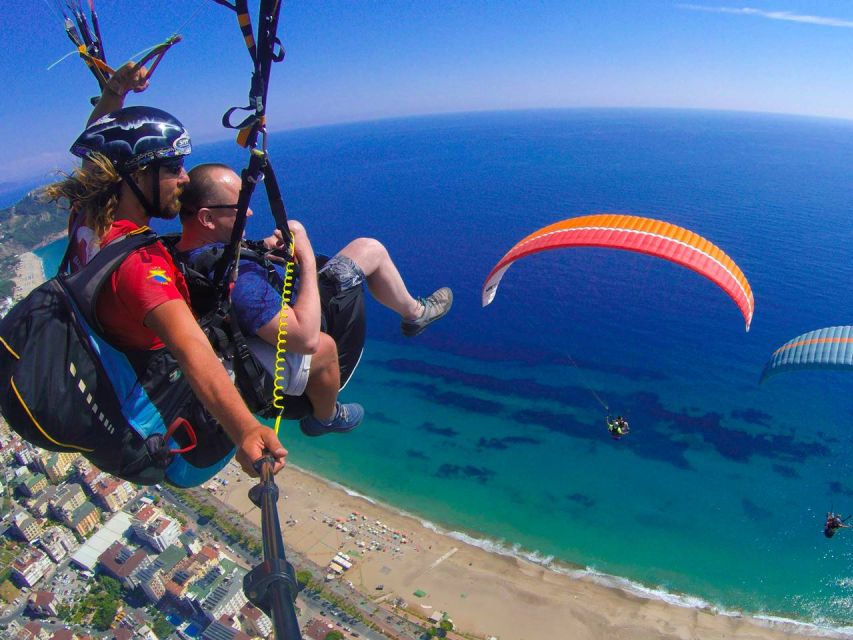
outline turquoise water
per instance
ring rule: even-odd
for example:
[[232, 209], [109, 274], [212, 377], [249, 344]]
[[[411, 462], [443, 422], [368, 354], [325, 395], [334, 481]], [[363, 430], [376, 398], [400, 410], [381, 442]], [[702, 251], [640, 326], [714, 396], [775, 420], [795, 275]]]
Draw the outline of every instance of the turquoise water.
[[[270, 141], [291, 217], [305, 221], [317, 251], [333, 252], [358, 234], [383, 240], [416, 295], [449, 284], [457, 296], [452, 314], [414, 340], [403, 340], [393, 314], [371, 303], [366, 356], [343, 398], [361, 402], [368, 412], [364, 425], [346, 437], [307, 439], [291, 428], [284, 437], [294, 463], [454, 531], [500, 543], [536, 557], [626, 578], [654, 589], [695, 596], [720, 607], [836, 625], [853, 624], [853, 534], [824, 539], [821, 528], [826, 511], [853, 509], [849, 378], [840, 373], [791, 374], [757, 385], [763, 364], [776, 347], [803, 331], [851, 321], [847, 288], [853, 269], [849, 202], [853, 202], [853, 123], [705, 112], [613, 111], [548, 111], [420, 118], [275, 134]], [[720, 246], [743, 268], [755, 291], [756, 314], [749, 334], [735, 305], [715, 286], [687, 270], [644, 256], [601, 250], [575, 250], [536, 255], [510, 268], [491, 307], [480, 309], [480, 287], [491, 267], [515, 241], [544, 224], [600, 211], [659, 217], [694, 230]], [[225, 161], [241, 167], [245, 155], [230, 143], [200, 147], [193, 159]], [[632, 435], [614, 443], [604, 429], [605, 406], [631, 419]], [[265, 204], [256, 196], [248, 235], [266, 234], [271, 225]]]
[[43, 262], [45, 273], [48, 278], [52, 277], [56, 274], [58, 270], [67, 245], [67, 238], [63, 238], [35, 250], [34, 252]]

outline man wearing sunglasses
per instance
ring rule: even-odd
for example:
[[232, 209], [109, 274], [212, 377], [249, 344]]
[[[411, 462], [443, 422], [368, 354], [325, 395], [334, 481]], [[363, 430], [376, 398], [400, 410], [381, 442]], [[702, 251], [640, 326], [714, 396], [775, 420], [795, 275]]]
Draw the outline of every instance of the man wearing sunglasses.
[[[241, 260], [237, 281], [232, 292], [232, 309], [244, 334], [256, 339], [251, 345], [257, 357], [270, 363], [283, 313], [287, 314], [287, 351], [295, 361], [301, 355], [323, 354], [323, 366], [332, 356], [332, 366], [339, 369], [338, 379], [346, 385], [360, 359], [366, 332], [363, 295], [363, 283], [378, 302], [400, 315], [402, 334], [411, 337], [418, 335], [430, 324], [446, 315], [452, 304], [452, 291], [444, 286], [425, 298], [412, 297], [384, 245], [372, 238], [357, 238], [317, 270], [314, 254], [304, 228], [299, 222], [290, 221], [290, 230], [294, 235], [295, 256], [300, 268], [299, 284], [293, 305], [281, 312], [281, 288], [268, 280], [268, 268], [249, 260]], [[235, 223], [241, 180], [231, 168], [220, 164], [198, 165], [189, 172], [190, 182], [183, 194], [181, 217], [183, 232], [178, 248], [191, 264], [199, 254], [228, 244]], [[324, 379], [322, 388], [327, 400], [321, 411], [311, 394], [315, 374], [312, 370], [306, 391], [315, 409], [314, 415], [303, 419], [300, 425], [306, 435], [320, 435], [327, 432], [348, 430], [353, 410], [357, 410], [359, 422], [363, 411], [359, 405], [343, 405], [329, 401], [338, 391], [333, 372]], [[284, 243], [277, 231], [263, 242], [267, 250], [278, 248]], [[295, 386], [285, 391], [289, 395], [300, 395], [303, 387]], [[291, 366], [289, 379], [298, 380], [299, 368]], [[321, 331], [321, 318], [326, 329], [335, 339]]]
[[[128, 255], [110, 277], [96, 299], [95, 311], [104, 336], [109, 343], [129, 356], [140, 358], [165, 346], [177, 362], [196, 397], [221, 426], [235, 446], [237, 459], [248, 474], [256, 475], [252, 464], [268, 452], [276, 459], [275, 471], [283, 465], [286, 452], [272, 430], [260, 424], [247, 408], [190, 309], [186, 284], [167, 249], [158, 241], [141, 248]], [[169, 219], [177, 216], [180, 209], [180, 194], [189, 181], [182, 159], [192, 151], [189, 136], [180, 122], [168, 113], [149, 107], [131, 107], [109, 113], [91, 123], [70, 148], [73, 154], [87, 160], [84, 166], [65, 179], [47, 188], [47, 197], [56, 200], [64, 198], [85, 210], [109, 212], [103, 221], [106, 230], [100, 240], [102, 248], [121, 237], [142, 232], [153, 217]], [[214, 423], [200, 426], [219, 429]]]
[[[337, 348], [333, 338], [321, 331], [321, 303], [315, 256], [304, 227], [292, 220], [289, 227], [294, 238], [294, 254], [299, 266], [300, 291], [285, 311], [287, 336], [281, 374], [286, 396], [299, 396], [304, 393], [311, 402], [311, 414], [299, 421], [302, 432], [310, 436], [350, 432], [361, 423], [365, 412], [358, 403], [338, 403], [341, 378]], [[181, 220], [183, 229], [177, 248], [182, 260], [209, 278], [213, 276], [207, 263], [209, 257], [221, 257], [231, 237], [237, 215], [237, 201], [241, 186], [240, 178], [227, 165], [207, 164], [192, 169], [190, 182], [182, 198]], [[283, 275], [270, 264], [263, 266], [256, 261], [244, 258], [239, 265], [238, 277], [231, 293], [232, 309], [252, 351], [262, 366], [272, 375], [276, 369], [276, 347], [278, 343]], [[267, 249], [272, 249], [277, 242], [276, 235], [266, 240]]]

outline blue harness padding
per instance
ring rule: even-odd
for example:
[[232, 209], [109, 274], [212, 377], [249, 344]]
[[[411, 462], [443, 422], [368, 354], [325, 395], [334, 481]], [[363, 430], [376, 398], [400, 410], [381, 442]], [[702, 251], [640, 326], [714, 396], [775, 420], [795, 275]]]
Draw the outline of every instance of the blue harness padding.
[[134, 251], [157, 241], [157, 237], [150, 229], [119, 238], [105, 246], [86, 267], [72, 275], [60, 274], [35, 289], [0, 321], [0, 410], [16, 433], [37, 446], [51, 450], [80, 452], [103, 471], [142, 485], [168, 481], [183, 487], [199, 485], [217, 473], [234, 454], [234, 447], [222, 429], [203, 409], [167, 348], [152, 350], [119, 350], [106, 340], [95, 313], [95, 302], [104, 284], [127, 256]]

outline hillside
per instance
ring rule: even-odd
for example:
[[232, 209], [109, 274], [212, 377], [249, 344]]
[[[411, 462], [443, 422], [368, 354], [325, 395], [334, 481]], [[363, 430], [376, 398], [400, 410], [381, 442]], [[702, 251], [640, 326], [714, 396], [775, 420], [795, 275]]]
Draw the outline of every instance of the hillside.
[[41, 202], [37, 197], [38, 191], [32, 191], [13, 206], [0, 210], [0, 258], [12, 254], [17, 255], [23, 252], [31, 250], [42, 244], [49, 238], [65, 230], [67, 221], [67, 211], [58, 207], [54, 204]]
[[32, 250], [65, 231], [67, 220], [67, 211], [52, 204], [39, 201], [36, 192], [31, 192], [13, 206], [0, 210], [0, 275], [0, 296], [10, 296], [12, 289], [12, 278], [19, 254]]

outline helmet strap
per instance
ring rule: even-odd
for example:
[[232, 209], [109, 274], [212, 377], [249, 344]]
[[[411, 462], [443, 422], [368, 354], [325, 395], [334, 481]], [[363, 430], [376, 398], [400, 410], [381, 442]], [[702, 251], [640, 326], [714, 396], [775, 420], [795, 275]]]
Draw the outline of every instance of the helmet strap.
[[129, 172], [120, 172], [121, 177], [126, 183], [142, 206], [148, 216], [158, 218], [163, 216], [160, 209], [159, 163], [156, 162], [151, 165], [153, 169], [152, 180], [153, 200], [153, 204], [140, 188]]

